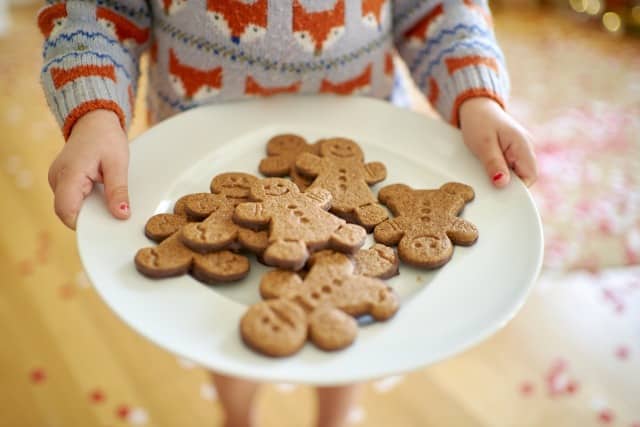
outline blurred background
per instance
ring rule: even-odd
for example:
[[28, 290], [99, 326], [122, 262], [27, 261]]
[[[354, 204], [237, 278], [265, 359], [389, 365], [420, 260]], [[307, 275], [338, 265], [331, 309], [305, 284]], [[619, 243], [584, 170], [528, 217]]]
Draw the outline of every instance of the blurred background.
[[[534, 134], [540, 171], [539, 182], [531, 189], [542, 213], [547, 250], [542, 276], [524, 308], [507, 327], [477, 347], [447, 361], [407, 375], [382, 379], [367, 385], [360, 405], [349, 416], [353, 426], [609, 426], [640, 427], [640, 1], [610, 0], [496, 0], [492, 3], [497, 36], [505, 52], [513, 85], [510, 110]], [[99, 299], [82, 271], [76, 251], [74, 234], [64, 228], [53, 214], [52, 199], [47, 183], [47, 169], [64, 142], [38, 86], [42, 41], [34, 21], [40, 2], [0, 0], [0, 211], [0, 379], [0, 426], [221, 426], [222, 414], [214, 389], [201, 368], [157, 348], [124, 326]], [[309, 425], [315, 409], [311, 388], [277, 383], [263, 388], [259, 401], [264, 427]], [[145, 130], [143, 96], [139, 96], [132, 137]], [[410, 101], [411, 107], [429, 112], [415, 92]]]

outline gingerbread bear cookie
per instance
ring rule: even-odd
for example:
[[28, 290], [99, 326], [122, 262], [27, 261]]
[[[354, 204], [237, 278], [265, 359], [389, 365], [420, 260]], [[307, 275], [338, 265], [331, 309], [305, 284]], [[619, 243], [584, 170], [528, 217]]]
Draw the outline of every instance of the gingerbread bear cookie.
[[319, 156], [309, 153], [303, 153], [297, 157], [295, 167], [299, 173], [315, 179], [308, 189], [325, 189], [333, 195], [332, 212], [350, 222], [358, 224], [370, 231], [377, 225], [388, 218], [387, 211], [379, 205], [369, 186], [376, 184], [386, 178], [386, 168], [381, 162], [364, 163], [364, 155], [361, 149], [354, 141], [344, 138], [332, 138], [319, 141]]
[[443, 265], [450, 260], [453, 253], [453, 244], [467, 246], [472, 244], [478, 239], [478, 230], [472, 223], [458, 216], [466, 204], [474, 199], [474, 192], [471, 187], [460, 183], [446, 183], [438, 189], [416, 190], [403, 184], [395, 184], [382, 188], [379, 193], [379, 200], [388, 207], [395, 217], [376, 226], [374, 234], [375, 240], [386, 245], [398, 246], [398, 253], [401, 260], [408, 264], [425, 268], [435, 268]]
[[[240, 331], [244, 341], [248, 346], [261, 353], [273, 356], [287, 356], [296, 352], [304, 345], [308, 336], [316, 346], [327, 351], [339, 350], [349, 345], [355, 340], [357, 333], [357, 323], [354, 318], [363, 315], [371, 315], [375, 320], [382, 321], [389, 319], [396, 313], [399, 307], [399, 300], [393, 289], [380, 280], [355, 273], [353, 261], [345, 254], [333, 251], [322, 251], [313, 255], [310, 260], [311, 269], [304, 279], [294, 272], [279, 270], [274, 270], [263, 277], [260, 287], [261, 295], [267, 300], [251, 306], [242, 318], [240, 324]], [[259, 315], [267, 311], [273, 311], [275, 316], [269, 317]], [[280, 343], [278, 349], [266, 348], [273, 342]]]
[[302, 192], [311, 184], [312, 179], [306, 177], [299, 174], [294, 167], [297, 156], [305, 152], [316, 154], [318, 153], [318, 148], [316, 144], [309, 144], [306, 139], [298, 135], [292, 134], [281, 134], [273, 137], [267, 142], [267, 157], [261, 160], [259, 167], [259, 171], [264, 175], [268, 177], [279, 177], [290, 176], [293, 182], [297, 184]]
[[200, 222], [193, 222], [182, 226], [181, 236], [182, 242], [188, 247], [198, 252], [205, 253], [230, 247], [236, 249], [240, 246], [260, 255], [267, 245], [267, 232], [258, 232], [240, 227], [231, 220], [236, 206], [241, 203], [248, 201], [250, 186], [259, 179], [246, 173], [223, 173], [214, 177], [211, 183], [211, 194], [206, 194], [201, 197], [188, 198], [184, 204], [187, 215], [196, 218], [205, 218]]
[[353, 253], [363, 245], [366, 235], [365, 229], [349, 223], [325, 211], [331, 206], [331, 195], [327, 191], [318, 189], [301, 193], [295, 183], [282, 178], [266, 178], [256, 182], [251, 186], [250, 195], [252, 202], [239, 204], [235, 210], [233, 220], [240, 226], [260, 229], [269, 227], [268, 246], [263, 254], [263, 259], [266, 264], [294, 270], [303, 268], [311, 252], [327, 248], [331, 248], [342, 252]]

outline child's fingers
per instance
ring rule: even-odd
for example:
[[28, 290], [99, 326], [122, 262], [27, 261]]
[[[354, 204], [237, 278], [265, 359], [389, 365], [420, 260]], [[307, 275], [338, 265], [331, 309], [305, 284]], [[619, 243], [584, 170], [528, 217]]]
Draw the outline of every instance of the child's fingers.
[[54, 207], [56, 214], [62, 221], [66, 225], [70, 228], [75, 230], [77, 217], [83, 201], [86, 196], [90, 193], [93, 186], [93, 182], [84, 172], [78, 171], [72, 171], [68, 169], [62, 169], [56, 176], [54, 194]]
[[500, 148], [497, 135], [492, 133], [481, 136], [472, 135], [468, 137], [473, 140], [467, 142], [467, 145], [476, 156], [482, 162], [489, 177], [495, 186], [501, 188], [507, 185], [510, 180], [510, 176], [509, 169], [506, 163], [501, 149]]
[[126, 154], [111, 154], [103, 159], [102, 164], [102, 172], [107, 203], [110, 212], [118, 219], [127, 219], [130, 215], [128, 188], [128, 156]]
[[535, 156], [531, 139], [524, 130], [516, 128], [509, 128], [500, 132], [499, 139], [504, 156], [508, 164], [527, 186], [531, 186], [537, 178], [537, 170]]

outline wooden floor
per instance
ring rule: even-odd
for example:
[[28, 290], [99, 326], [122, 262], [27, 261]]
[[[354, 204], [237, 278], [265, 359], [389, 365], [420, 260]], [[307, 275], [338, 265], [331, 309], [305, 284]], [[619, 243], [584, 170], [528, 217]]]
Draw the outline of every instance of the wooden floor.
[[[155, 347], [121, 323], [100, 300], [81, 271], [73, 234], [62, 226], [52, 212], [52, 198], [45, 180], [48, 166], [63, 142], [42, 98], [38, 80], [41, 40], [35, 29], [35, 7], [15, 10], [15, 24], [8, 38], [0, 39], [0, 189], [2, 204], [0, 216], [0, 427], [147, 426], [220, 426], [223, 415], [205, 371]], [[597, 274], [580, 273], [557, 275], [546, 273], [521, 312], [507, 327], [474, 349], [440, 364], [408, 374], [368, 384], [359, 407], [351, 413], [351, 424], [366, 426], [587, 426], [610, 425], [636, 427], [640, 425], [640, 270], [629, 268]], [[281, 384], [264, 386], [259, 399], [261, 424], [266, 427], [310, 426], [315, 407], [311, 388]], [[510, 28], [516, 15], [497, 16], [498, 28]], [[132, 133], [143, 129], [139, 120]]]

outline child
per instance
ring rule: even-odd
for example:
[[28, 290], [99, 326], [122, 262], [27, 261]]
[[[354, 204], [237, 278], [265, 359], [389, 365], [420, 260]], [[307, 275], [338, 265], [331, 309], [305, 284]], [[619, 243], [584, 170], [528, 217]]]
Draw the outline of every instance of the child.
[[[491, 16], [485, 0], [141, 0], [52, 1], [39, 12], [38, 23], [45, 39], [42, 79], [46, 97], [67, 142], [51, 166], [48, 179], [55, 195], [55, 212], [66, 225], [74, 229], [79, 208], [95, 182], [103, 182], [109, 210], [116, 218], [125, 219], [130, 216], [127, 186], [128, 160], [127, 127], [131, 121], [137, 84], [139, 57], [148, 49], [150, 53], [148, 104], [152, 124], [180, 111], [202, 104], [283, 93], [311, 93], [362, 94], [387, 99], [392, 91], [394, 47], [407, 64], [415, 82], [445, 119], [461, 129], [465, 144], [484, 165], [489, 177], [497, 188], [508, 185], [513, 170], [529, 186], [536, 178], [535, 160], [529, 134], [503, 110], [508, 90], [508, 75], [492, 31]], [[252, 404], [257, 384], [214, 374], [214, 379], [227, 414], [227, 425], [252, 425]], [[319, 388], [319, 426], [342, 426], [356, 390], [352, 387]]]

